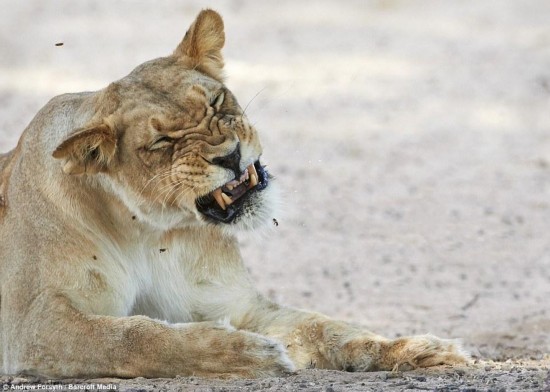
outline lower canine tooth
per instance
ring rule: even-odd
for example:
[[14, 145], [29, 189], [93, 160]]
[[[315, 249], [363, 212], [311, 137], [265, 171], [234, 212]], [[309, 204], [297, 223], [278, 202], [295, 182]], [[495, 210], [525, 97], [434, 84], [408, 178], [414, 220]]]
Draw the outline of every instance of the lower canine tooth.
[[241, 176], [239, 180], [239, 183], [241, 183], [245, 181], [247, 178], [248, 180], [248, 169], [245, 169], [245, 171]]
[[222, 191], [221, 196], [226, 205], [231, 205], [233, 201], [232, 202], [231, 198], [224, 193]]
[[222, 209], [223, 210], [227, 209], [226, 208], [226, 204], [223, 197], [224, 194], [222, 192], [220, 187], [213, 192], [213, 196], [216, 201]]

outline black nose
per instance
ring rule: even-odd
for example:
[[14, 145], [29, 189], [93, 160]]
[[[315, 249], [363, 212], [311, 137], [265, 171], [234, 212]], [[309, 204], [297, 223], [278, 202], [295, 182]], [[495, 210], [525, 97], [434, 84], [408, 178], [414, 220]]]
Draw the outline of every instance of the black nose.
[[235, 174], [235, 178], [239, 178], [241, 174], [240, 163], [241, 156], [240, 149], [240, 143], [238, 143], [235, 150], [231, 154], [221, 157], [216, 157], [211, 161], [215, 164], [233, 171]]

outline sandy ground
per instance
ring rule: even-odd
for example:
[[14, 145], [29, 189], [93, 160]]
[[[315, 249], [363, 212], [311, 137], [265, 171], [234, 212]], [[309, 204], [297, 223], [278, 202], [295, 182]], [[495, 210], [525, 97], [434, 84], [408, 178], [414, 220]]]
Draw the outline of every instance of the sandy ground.
[[[428, 332], [445, 337], [461, 337], [478, 362], [465, 370], [447, 369], [401, 373], [350, 374], [310, 370], [285, 379], [227, 382], [180, 378], [173, 380], [126, 380], [121, 389], [220, 390], [484, 390], [550, 390], [550, 381], [545, 381], [550, 365], [550, 163], [550, 3], [546, 1], [419, 1], [378, 0], [253, 2], [249, 1], [75, 1], [3, 0], [0, 16], [0, 151], [11, 149], [34, 114], [49, 98], [60, 93], [98, 89], [128, 73], [136, 64], [171, 52], [198, 11], [207, 4], [221, 12], [226, 22], [227, 83], [262, 133], [266, 159], [284, 194], [286, 212], [276, 217], [279, 223], [261, 240], [242, 239], [244, 257], [261, 291], [280, 302], [360, 323], [388, 337]], [[11, 384], [12, 376], [0, 380]]]

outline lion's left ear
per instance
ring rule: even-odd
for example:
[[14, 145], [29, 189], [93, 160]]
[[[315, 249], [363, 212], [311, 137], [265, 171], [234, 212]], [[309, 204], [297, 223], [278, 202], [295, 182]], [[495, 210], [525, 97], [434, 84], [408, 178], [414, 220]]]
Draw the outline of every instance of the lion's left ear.
[[207, 9], [200, 12], [196, 19], [187, 32], [184, 38], [174, 52], [174, 56], [182, 58], [190, 62], [190, 66], [208, 74], [213, 77], [220, 80], [223, 78], [222, 71], [224, 64], [223, 57], [220, 50], [224, 47], [225, 40], [224, 25], [221, 17], [217, 12]]
[[55, 158], [66, 160], [62, 170], [67, 174], [93, 174], [106, 171], [115, 154], [117, 142], [116, 136], [114, 130], [108, 125], [104, 123], [97, 125], [92, 125], [78, 129], [60, 144], [51, 155]]

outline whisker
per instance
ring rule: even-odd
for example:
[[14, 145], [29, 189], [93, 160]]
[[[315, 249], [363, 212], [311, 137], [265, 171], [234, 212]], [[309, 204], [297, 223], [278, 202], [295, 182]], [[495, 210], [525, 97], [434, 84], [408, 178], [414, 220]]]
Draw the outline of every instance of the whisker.
[[161, 204], [162, 204], [163, 208], [168, 205], [168, 200], [173, 194], [177, 193], [179, 189], [178, 188], [183, 184], [184, 180], [181, 180], [174, 184], [173, 183], [172, 189], [169, 190], [166, 194]]
[[179, 194], [175, 196], [175, 201], [179, 203], [179, 199], [182, 197], [186, 196], [190, 193], [192, 189], [190, 188], [188, 189], [182, 189], [180, 193]]
[[243, 111], [243, 117], [246, 113], [247, 109], [249, 106], [253, 101], [256, 98], [268, 87], [266, 86], [257, 92], [249, 101], [245, 107]]
[[161, 204], [162, 204], [161, 216], [163, 216], [165, 208], [166, 206], [167, 208], [167, 201], [172, 195], [179, 194], [173, 198], [176, 205], [179, 203], [178, 198], [184, 195], [190, 194], [193, 190], [193, 188], [191, 187], [183, 187], [181, 186], [185, 184], [186, 180], [182, 179], [175, 184], [173, 185], [173, 189], [169, 190]]
[[[138, 195], [138, 199], [144, 200], [142, 198], [143, 193], [148, 186], [155, 180], [159, 181], [168, 177], [171, 175], [171, 169], [168, 170], [162, 173], [160, 173], [154, 176], [147, 182]], [[141, 205], [145, 202], [141, 200], [139, 205]]]
[[156, 197], [151, 201], [151, 204], [153, 204], [160, 200], [160, 199], [164, 197], [164, 199], [160, 203], [164, 206], [166, 199], [165, 195], [171, 193], [174, 189], [174, 187], [180, 186], [183, 180], [180, 180], [174, 184], [170, 183], [158, 188], [155, 188]]
[[164, 197], [164, 198], [161, 203], [162, 207], [161, 212], [161, 217], [163, 217], [164, 211], [166, 206], [165, 204], [168, 196], [174, 189], [172, 188], [177, 186], [181, 183], [182, 179], [178, 183], [174, 184], [168, 184], [159, 189], [155, 189], [156, 197], [148, 203], [151, 209], [155, 203], [159, 200]]
[[[165, 187], [162, 191], [161, 189], [161, 195], [158, 196], [162, 196], [165, 192], [164, 200], [163, 198], [162, 204], [163, 208], [167, 205], [167, 201], [171, 196], [179, 191], [180, 191], [180, 187], [182, 187], [187, 181], [186, 179], [182, 179], [180, 180], [174, 184], [170, 184], [170, 189], [165, 189], [169, 187]], [[186, 187], [184, 186], [181, 190], [185, 191], [190, 193], [194, 189], [191, 187]]]

